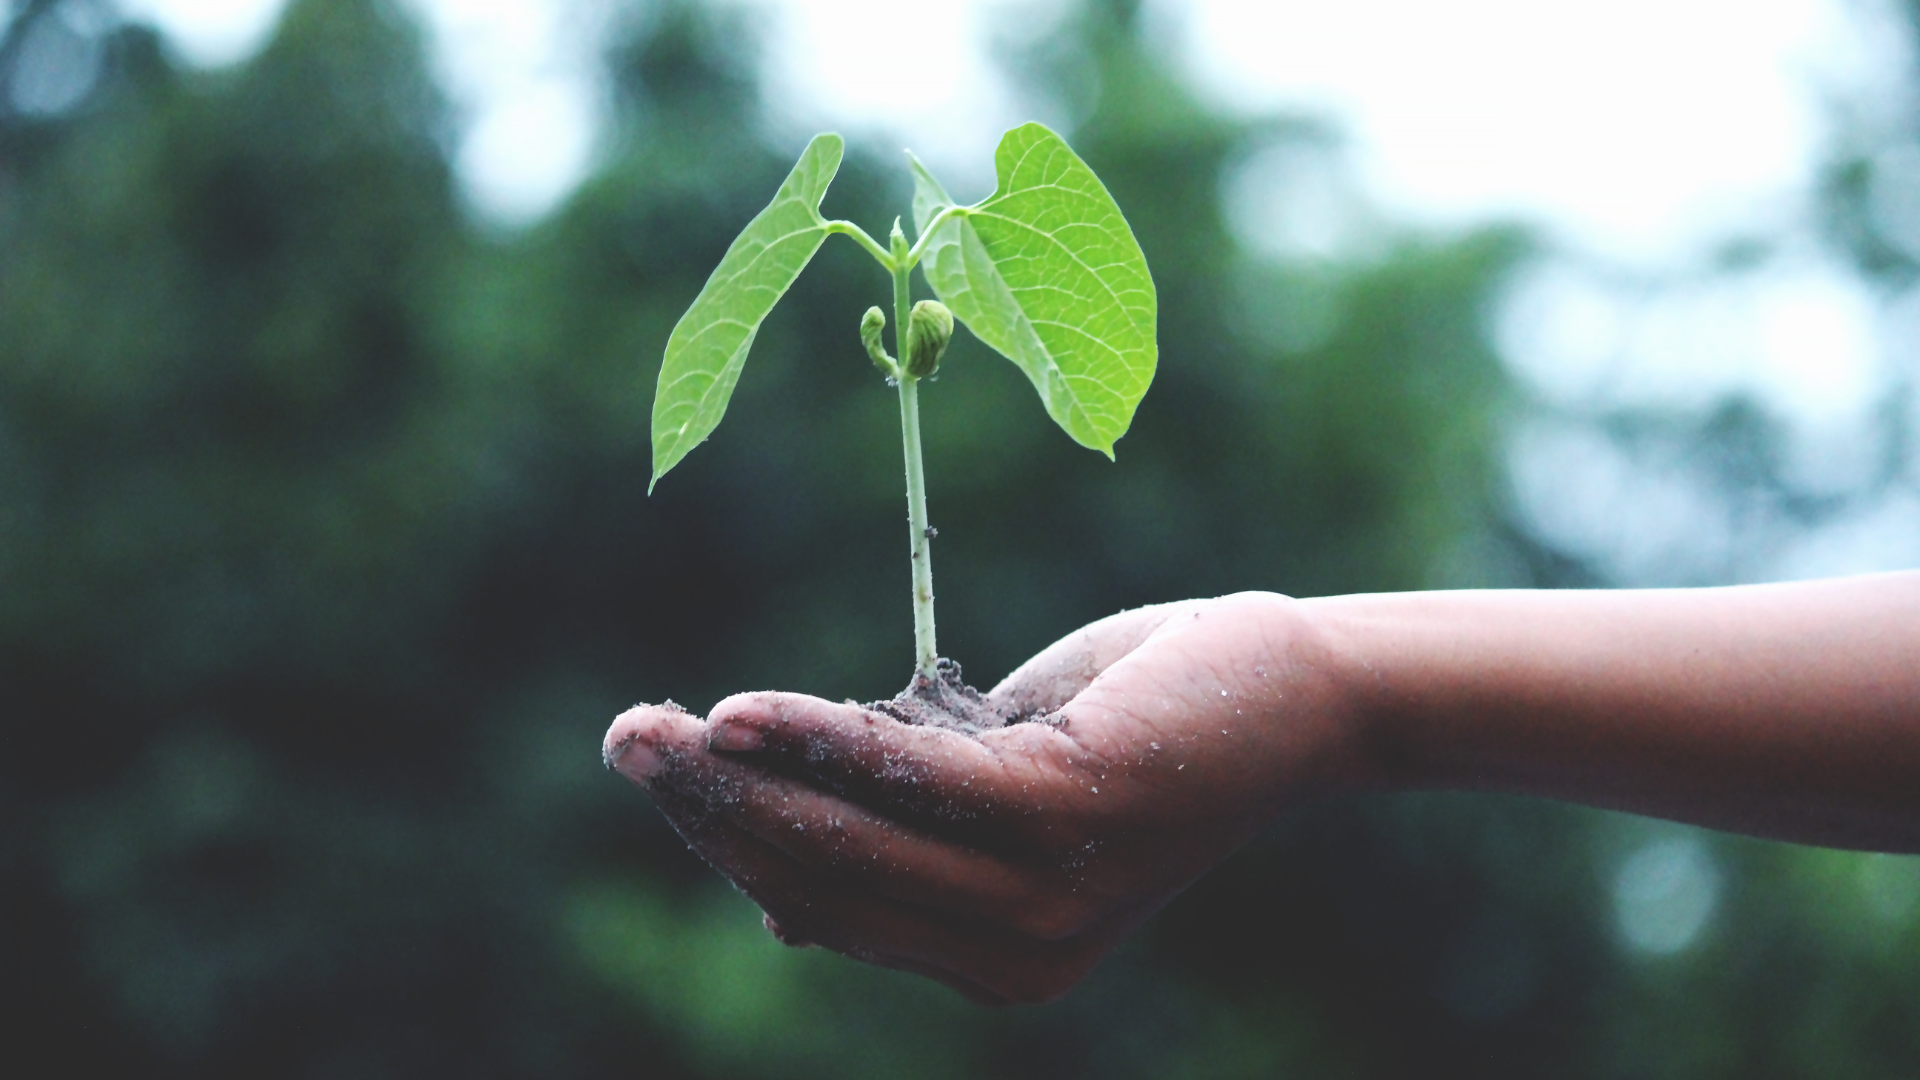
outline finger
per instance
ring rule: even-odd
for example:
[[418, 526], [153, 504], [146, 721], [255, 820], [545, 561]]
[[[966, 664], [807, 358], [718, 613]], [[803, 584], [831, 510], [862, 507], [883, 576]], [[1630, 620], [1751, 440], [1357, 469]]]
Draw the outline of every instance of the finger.
[[616, 720], [607, 737], [605, 753], [621, 772], [645, 786], [657, 801], [670, 794], [703, 814], [716, 816], [771, 845], [807, 868], [881, 897], [1012, 928], [1033, 936], [1055, 940], [1077, 931], [1098, 916], [1091, 897], [1073, 892], [1063, 871], [1042, 861], [1023, 864], [939, 837], [799, 781], [769, 773], [742, 760], [706, 752], [706, 730], [693, 716], [671, 706], [637, 706]]
[[807, 940], [858, 959], [936, 978], [975, 1000], [991, 1003], [1036, 1002], [1057, 998], [1088, 972], [1110, 943], [1096, 938], [1063, 942], [1038, 941], [849, 890], [791, 860], [781, 851], [700, 808], [690, 808], [672, 791], [663, 791], [662, 804], [681, 833], [704, 858], [721, 870], [784, 929]]
[[[656, 801], [691, 848], [763, 909], [763, 922], [783, 943], [803, 942], [809, 948], [816, 944], [809, 933], [800, 929], [807, 909], [834, 899], [831, 885], [808, 881], [808, 873], [756, 839], [708, 814], [703, 804], [663, 787], [656, 793]], [[822, 941], [818, 943], [857, 960], [934, 979], [979, 1005], [1008, 1005], [1008, 998], [955, 972], [923, 960], [895, 956], [853, 938]]]
[[671, 762], [704, 749], [704, 723], [670, 700], [661, 705], [638, 704], [615, 718], [603, 740], [603, 764], [643, 786]]
[[[1002, 826], [1028, 820], [1039, 810], [1038, 781], [1050, 778], [1050, 770], [1071, 771], [1079, 746], [1043, 725], [1020, 725], [1017, 738], [995, 738], [991, 743], [941, 728], [909, 725], [852, 704], [838, 704], [802, 695], [765, 692], [732, 696], [716, 706], [709, 720], [708, 746], [722, 753], [750, 753], [769, 759], [854, 801], [945, 835], [955, 826], [979, 836], [979, 826]], [[1015, 732], [1011, 728], [987, 733], [996, 737]]]
[[989, 703], [1020, 717], [1041, 715], [1058, 710], [1087, 688], [1100, 673], [1135, 649], [1170, 618], [1198, 603], [1193, 600], [1128, 610], [1090, 624], [1063, 637], [1018, 667], [986, 695]]
[[800, 947], [824, 947], [857, 960], [930, 978], [947, 986], [978, 1005], [1007, 1005], [1007, 997], [949, 970], [921, 960], [897, 957], [853, 940], [815, 940], [816, 935], [803, 929], [806, 911], [819, 903], [833, 901], [832, 885], [808, 879], [808, 872], [767, 845], [712, 814], [705, 804], [666, 785], [650, 786], [650, 794], [678, 833], [697, 854], [763, 909], [763, 924], [784, 944]]
[[686, 754], [652, 781], [704, 805], [707, 811], [776, 848], [804, 867], [873, 895], [1013, 929], [1026, 935], [1055, 941], [1082, 930], [1101, 916], [1093, 892], [1076, 888], [1069, 873], [1043, 853], [988, 851], [930, 834], [795, 779], [773, 774], [739, 759], [710, 754]]

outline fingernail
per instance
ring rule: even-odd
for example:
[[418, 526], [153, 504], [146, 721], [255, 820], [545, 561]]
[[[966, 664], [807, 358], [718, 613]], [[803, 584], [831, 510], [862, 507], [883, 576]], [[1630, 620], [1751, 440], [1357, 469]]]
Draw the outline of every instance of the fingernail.
[[725, 752], [753, 752], [763, 748], [764, 742], [762, 734], [754, 728], [744, 725], [724, 723], [717, 726], [710, 732], [708, 740], [708, 749]]
[[616, 743], [609, 745], [603, 756], [607, 767], [618, 771], [636, 781], [648, 779], [660, 771], [661, 757], [655, 749], [638, 738], [638, 733], [631, 733]]
[[643, 736], [655, 733], [657, 727], [652, 707], [641, 705], [628, 710], [614, 720], [603, 741], [603, 763], [610, 769], [616, 769], [636, 781], [642, 781], [658, 773], [661, 767], [661, 758], [658, 752]]

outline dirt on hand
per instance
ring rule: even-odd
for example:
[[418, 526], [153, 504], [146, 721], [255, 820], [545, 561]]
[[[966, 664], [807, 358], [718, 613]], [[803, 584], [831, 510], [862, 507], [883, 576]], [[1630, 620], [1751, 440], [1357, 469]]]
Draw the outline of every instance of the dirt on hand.
[[937, 678], [931, 680], [916, 672], [908, 686], [893, 698], [865, 703], [864, 708], [885, 714], [903, 723], [942, 728], [975, 737], [986, 731], [1021, 722], [1045, 722], [1044, 714], [1028, 714], [995, 706], [975, 688], [964, 683], [959, 662], [941, 657], [936, 664]]

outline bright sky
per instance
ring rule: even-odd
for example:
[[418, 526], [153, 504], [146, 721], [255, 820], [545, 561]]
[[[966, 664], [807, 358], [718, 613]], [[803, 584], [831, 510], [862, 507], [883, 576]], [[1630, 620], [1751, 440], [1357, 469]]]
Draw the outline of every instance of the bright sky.
[[1666, 252], [1804, 185], [1823, 136], [1818, 94], [1890, 78], [1900, 58], [1877, 53], [1899, 35], [1879, 32], [1840, 0], [1612, 0], [1605, 4], [1508, 0], [1374, 0], [1245, 2], [1195, 0], [1179, 6], [1191, 68], [1223, 101], [1312, 104], [1349, 120], [1357, 139], [1362, 175], [1385, 202], [1423, 216], [1456, 221], [1518, 211], [1551, 222], [1583, 246], [1623, 253]]
[[[1883, 81], [1897, 66], [1876, 0], [1616, 0], [1604, 5], [1503, 0], [1264, 0], [1148, 0], [1154, 35], [1220, 102], [1246, 110], [1306, 106], [1331, 114], [1351, 131], [1360, 180], [1392, 214], [1446, 224], [1515, 213], [1545, 222], [1579, 245], [1634, 258], [1663, 256], [1800, 190], [1822, 137], [1818, 96]], [[983, 165], [1000, 130], [1018, 119], [990, 57], [991, 38], [1040, 32], [1060, 5], [971, 0], [919, 6], [896, 0], [771, 0], [752, 9], [769, 43], [777, 127], [892, 134], [955, 174], [954, 186], [991, 179]], [[467, 116], [460, 173], [481, 212], [510, 222], [532, 218], [561, 198], [590, 164], [600, 95], [593, 78], [593, 42], [618, 0], [407, 0], [434, 28], [439, 71]], [[162, 24], [187, 57], [204, 65], [246, 56], [269, 30], [282, 0], [121, 0], [128, 11]], [[891, 49], [901, 26], [940, 26], [947, 48]]]

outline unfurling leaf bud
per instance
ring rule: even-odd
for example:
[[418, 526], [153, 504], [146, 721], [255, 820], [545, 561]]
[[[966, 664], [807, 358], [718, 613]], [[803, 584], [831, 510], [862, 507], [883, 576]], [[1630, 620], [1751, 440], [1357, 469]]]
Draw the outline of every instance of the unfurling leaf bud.
[[890, 378], [897, 377], [898, 371], [893, 361], [884, 350], [881, 335], [886, 323], [885, 315], [878, 306], [867, 308], [860, 325], [860, 336], [867, 353], [881, 373]]
[[905, 348], [905, 373], [916, 378], [923, 378], [935, 373], [952, 335], [954, 322], [950, 311], [938, 301], [924, 300], [916, 303], [911, 310]]

